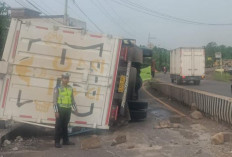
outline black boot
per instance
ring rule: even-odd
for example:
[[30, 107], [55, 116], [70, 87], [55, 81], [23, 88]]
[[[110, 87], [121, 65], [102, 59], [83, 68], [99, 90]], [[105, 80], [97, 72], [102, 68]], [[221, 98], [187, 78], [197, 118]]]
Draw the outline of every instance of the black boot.
[[62, 148], [62, 145], [59, 143], [55, 143], [55, 147], [58, 148]]
[[63, 145], [75, 145], [75, 143], [68, 141], [67, 142], [63, 142]]

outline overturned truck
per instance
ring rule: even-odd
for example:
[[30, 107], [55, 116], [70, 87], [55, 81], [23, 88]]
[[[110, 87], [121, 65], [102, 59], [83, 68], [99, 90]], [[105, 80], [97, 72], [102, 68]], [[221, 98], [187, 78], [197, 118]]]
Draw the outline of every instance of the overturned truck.
[[140, 76], [140, 68], [143, 61], [143, 57], [152, 55], [148, 52], [143, 54], [143, 50], [138, 47], [134, 44], [134, 40], [120, 38], [102, 34], [92, 34], [85, 31], [63, 26], [56, 26], [51, 23], [34, 23], [31, 20], [23, 21], [16, 19], [12, 19], [0, 67], [0, 119], [11, 119], [17, 121], [33, 124], [51, 125], [55, 123], [55, 118], [53, 108], [53, 90], [55, 86], [59, 84], [61, 74], [66, 71], [71, 72], [70, 85], [73, 86], [75, 99], [77, 103], [78, 113], [72, 112], [70, 124], [74, 126], [93, 128], [107, 129], [118, 119], [119, 115], [129, 115], [130, 118], [138, 120], [146, 118], [147, 103], [138, 100], [138, 91], [142, 84]]

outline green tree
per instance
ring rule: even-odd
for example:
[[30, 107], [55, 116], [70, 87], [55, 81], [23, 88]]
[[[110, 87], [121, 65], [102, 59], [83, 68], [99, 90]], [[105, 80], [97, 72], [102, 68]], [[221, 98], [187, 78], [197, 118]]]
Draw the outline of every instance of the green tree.
[[156, 68], [158, 71], [162, 71], [162, 70], [164, 66], [169, 70], [170, 66], [170, 53], [167, 49], [156, 47], [154, 47], [153, 50], [153, 57], [151, 58], [155, 59], [156, 63]]
[[7, 35], [10, 22], [8, 11], [8, 9], [5, 4], [5, 3], [0, 2], [0, 59], [1, 59], [4, 48]]
[[217, 43], [213, 42], [208, 43], [204, 48], [205, 48], [206, 55], [205, 53], [206, 61], [206, 67], [212, 67], [214, 62], [215, 62], [216, 58], [215, 60], [215, 53], [217, 52], [221, 52], [222, 54], [222, 59], [232, 59], [232, 47], [230, 46], [221, 45], [217, 45]]
[[206, 63], [206, 67], [212, 67], [215, 60], [215, 52], [218, 52], [218, 47], [216, 43], [215, 42], [212, 42], [208, 43], [205, 47], [205, 51]]

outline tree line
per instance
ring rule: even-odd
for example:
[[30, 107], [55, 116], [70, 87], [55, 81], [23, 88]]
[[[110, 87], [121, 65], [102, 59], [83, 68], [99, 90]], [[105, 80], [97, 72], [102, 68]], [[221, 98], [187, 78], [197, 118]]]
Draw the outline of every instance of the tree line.
[[232, 47], [230, 46], [221, 45], [217, 45], [217, 43], [215, 42], [211, 42], [209, 43], [204, 47], [205, 49], [205, 53], [206, 67], [212, 67], [215, 61], [216, 61], [215, 54], [217, 52], [221, 52], [222, 55], [222, 59], [232, 59]]
[[6, 38], [8, 33], [8, 29], [10, 24], [10, 17], [8, 11], [8, 9], [5, 3], [1, 2], [0, 3], [0, 59], [1, 59], [5, 44]]

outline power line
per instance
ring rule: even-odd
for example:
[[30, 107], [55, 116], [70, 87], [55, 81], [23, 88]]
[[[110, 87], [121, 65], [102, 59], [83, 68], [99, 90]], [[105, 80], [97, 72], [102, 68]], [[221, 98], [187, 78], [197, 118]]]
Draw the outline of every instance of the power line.
[[43, 13], [40, 9], [31, 2], [27, 0], [26, 0], [30, 5], [38, 11], [42, 13]]
[[169, 15], [161, 13], [157, 11], [152, 10], [136, 3], [134, 3], [128, 0], [124, 0], [126, 1], [122, 1], [137, 8], [153, 13], [162, 17], [164, 17], [168, 19], [175, 20], [181, 22], [195, 24], [203, 25], [206, 23], [204, 23], [193, 21], [188, 20], [179, 18]]
[[[55, 14], [59, 13], [58, 9], [57, 11], [56, 8], [52, 8], [51, 6], [47, 5], [46, 6], [47, 3], [45, 5], [45, 1], [44, 3], [40, 5], [38, 3], [36, 4], [40, 6], [42, 5], [47, 7], [46, 8], [50, 11], [55, 13]], [[47, 2], [48, 2], [47, 0], [46, 3]], [[33, 1], [34, 1], [35, 0], [33, 0]], [[56, 1], [57, 1], [58, 0], [56, 0]], [[49, 2], [50, 2], [51, 1], [49, 1]], [[45, 9], [44, 8], [44, 10], [45, 10]]]
[[26, 6], [16, 0], [14, 1], [17, 3], [21, 6], [25, 8], [28, 8]]
[[173, 19], [181, 22], [184, 22], [192, 24], [205, 25], [221, 25], [221, 26], [225, 25], [223, 26], [228, 25], [232, 25], [232, 23], [223, 23], [225, 24], [221, 23], [223, 24], [217, 23], [208, 23], [200, 22], [196, 21], [188, 20], [181, 18], [176, 17], [166, 14], [158, 12], [159, 11], [152, 10], [136, 3], [134, 3], [128, 0], [126, 0], [126, 2], [138, 7], [147, 10], [145, 11], [149, 11], [151, 12], [167, 18]]
[[[36, 6], [37, 5], [32, 3], [34, 2], [30, 2], [27, 0], [26, 1], [37, 10], [47, 16], [49, 16], [49, 15], [45, 13], [40, 9], [38, 8], [40, 7]], [[53, 18], [48, 18], [51, 19], [57, 23], [62, 24], [62, 25], [64, 24], [58, 21]]]
[[103, 31], [90, 19], [86, 13], [85, 15], [85, 13], [77, 4], [75, 0], [73, 0], [73, 2], [74, 6], [78, 8], [85, 17], [97, 28], [99, 32], [103, 33]]
[[1, 3], [0, 1], [0, 3], [4, 4], [7, 8], [11, 8], [11, 6], [3, 0], [2, 1]]
[[[78, 9], [74, 9], [68, 5], [68, 7], [72, 11], [73, 14], [75, 14], [78, 19], [80, 18], [80, 20], [85, 21], [83, 20], [83, 16], [80, 16], [81, 14], [77, 13]], [[89, 25], [89, 27], [91, 27], [93, 30], [96, 29], [96, 27], [95, 28], [93, 24]], [[59, 0], [57, 0], [58, 4], [63, 7], [64, 4], [61, 3]], [[89, 32], [90, 30], [88, 30]], [[80, 17], [82, 17], [80, 18]], [[81, 18], [82, 18], [82, 19]], [[86, 26], [87, 27], [87, 26]], [[97, 31], [98, 31], [98, 30]]]
[[[47, 10], [42, 7], [37, 3], [33, 0], [29, 0], [31, 1], [41, 9], [48, 14], [50, 14]], [[43, 5], [44, 5], [44, 4], [43, 3]]]
[[141, 12], [145, 14], [163, 19], [177, 22], [181, 23], [197, 25], [202, 25], [219, 26], [227, 26], [232, 25], [232, 23], [224, 23], [226, 24], [220, 23], [206, 23], [195, 21], [188, 20], [176, 17], [166, 14], [158, 12], [159, 11], [152, 10], [136, 3], [132, 2], [128, 0], [119, 0], [122, 2], [116, 1], [118, 0], [114, 0], [112, 1], [118, 4], [131, 9], [134, 10]]
[[126, 3], [131, 6], [142, 10], [146, 12], [149, 12], [155, 14], [157, 17], [162, 18], [169, 20], [173, 20], [178, 22], [189, 23], [200, 24], [202, 23], [191, 22], [193, 21], [184, 20], [170, 16], [171, 15], [166, 15], [162, 13], [160, 13], [156, 11], [150, 9], [140, 5], [132, 2], [128, 0], [124, 0], [126, 1], [123, 1], [123, 3]]
[[133, 34], [129, 32], [121, 26], [121, 24], [114, 20], [114, 17], [112, 16], [111, 15], [107, 10], [102, 4], [100, 1], [91, 0], [94, 5], [100, 10], [103, 15], [104, 13], [104, 17], [105, 15], [110, 21], [114, 23], [114, 25], [117, 25], [120, 29], [126, 33], [131, 36], [133, 36]]
[[[128, 25], [127, 21], [123, 19], [124, 18], [120, 16], [111, 4], [111, 1], [110, 3], [111, 0], [105, 0], [107, 1], [107, 5], [110, 7], [111, 11], [113, 11], [116, 16], [118, 16], [118, 17], [122, 23], [126, 23], [124, 24]], [[130, 26], [129, 25], [129, 29], [135, 32], [135, 29]]]
[[24, 2], [26, 1], [20, 0], [20, 3], [24, 5], [22, 6], [25, 6], [25, 8], [31, 8]]
[[[127, 8], [129, 8], [135, 11], [145, 14], [158, 18], [163, 18], [165, 17], [163, 17], [149, 13], [150, 12], [146, 12], [142, 10], [138, 9], [126, 4], [124, 4], [115, 0], [112, 0], [113, 2], [119, 5], [123, 6]], [[171, 20], [166, 18], [164, 18], [168, 20]]]

